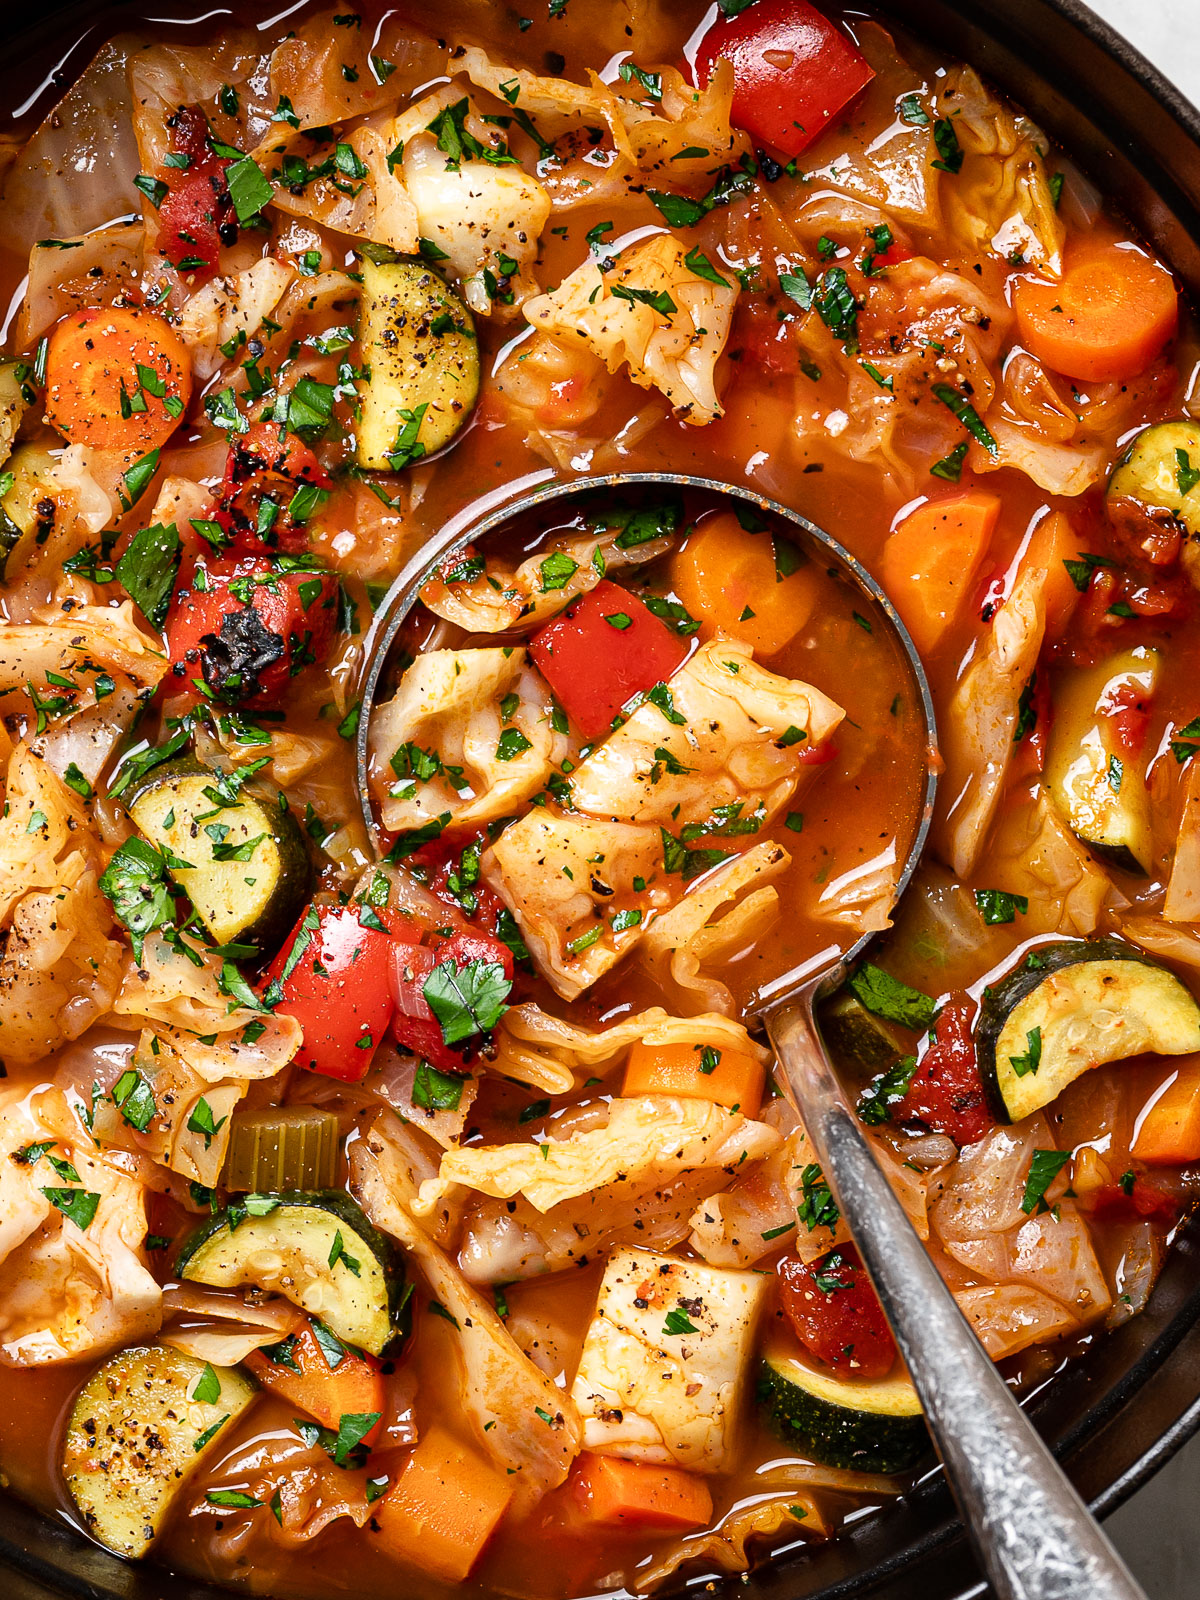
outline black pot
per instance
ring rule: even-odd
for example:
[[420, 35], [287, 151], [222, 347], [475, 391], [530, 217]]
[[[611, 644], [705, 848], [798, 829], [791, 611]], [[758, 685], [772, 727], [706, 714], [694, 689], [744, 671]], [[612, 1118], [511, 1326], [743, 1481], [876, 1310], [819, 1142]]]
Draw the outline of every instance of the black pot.
[[[1072, 156], [1168, 261], [1200, 305], [1200, 112], [1080, 0], [872, 0], [879, 9], [946, 52], [969, 62], [1022, 105]], [[1104, 1516], [1150, 1477], [1200, 1425], [1200, 1217], [1195, 1217], [1172, 1252], [1147, 1309], [1068, 1367], [1030, 1406], [1038, 1424], [1095, 1512]], [[968, 1600], [986, 1593], [939, 1472], [931, 1474], [910, 1495], [853, 1525], [830, 1546], [813, 1546], [709, 1590], [753, 1600], [838, 1600], [886, 1594], [888, 1600]], [[110, 1600], [226, 1600], [232, 1591], [122, 1562], [85, 1539], [67, 1524], [0, 1492], [0, 1591], [7, 1600], [51, 1600], [65, 1596]], [[34, 16], [7, 2], [2, 28], [6, 48], [0, 73], [0, 104], [21, 104], [40, 80], [54, 74], [51, 102], [107, 36], [150, 15], [213, 16], [221, 12], [200, 0], [126, 0], [107, 6], [94, 0], [43, 0]], [[261, 0], [225, 0], [229, 11], [252, 20], [285, 10]], [[195, 37], [193, 28], [170, 29], [177, 38]]]

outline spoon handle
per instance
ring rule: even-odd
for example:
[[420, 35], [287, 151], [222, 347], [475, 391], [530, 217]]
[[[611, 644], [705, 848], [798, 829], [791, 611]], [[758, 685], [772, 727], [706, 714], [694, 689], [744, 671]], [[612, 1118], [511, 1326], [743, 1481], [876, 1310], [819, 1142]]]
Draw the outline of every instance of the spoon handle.
[[768, 1018], [768, 1028], [807, 1131], [852, 1232], [915, 1385], [964, 1522], [998, 1600], [1146, 1600], [1143, 1593], [1039, 1437], [965, 1319], [873, 1157], [828, 1060], [813, 1021], [810, 995]]

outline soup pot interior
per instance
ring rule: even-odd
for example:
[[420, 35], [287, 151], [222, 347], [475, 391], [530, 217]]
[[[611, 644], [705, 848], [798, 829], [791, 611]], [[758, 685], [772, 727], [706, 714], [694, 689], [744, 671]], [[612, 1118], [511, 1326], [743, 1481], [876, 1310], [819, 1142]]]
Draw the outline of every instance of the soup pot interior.
[[[877, 0], [878, 10], [970, 64], [1014, 97], [1126, 214], [1176, 270], [1195, 302], [1200, 302], [1200, 114], [1131, 47], [1076, 0]], [[1200, 1219], [1192, 1218], [1172, 1252], [1146, 1311], [1105, 1337], [1032, 1399], [1032, 1411], [1088, 1502], [1103, 1515], [1146, 1480], [1200, 1424]], [[934, 1471], [906, 1499], [850, 1523], [842, 1537], [828, 1546], [798, 1547], [743, 1579], [732, 1577], [724, 1588], [749, 1600], [821, 1600], [886, 1593], [890, 1600], [965, 1600], [985, 1593], [940, 1474]], [[47, 110], [106, 37], [151, 18], [170, 37], [195, 37], [195, 28], [161, 21], [162, 12], [212, 25], [233, 12], [239, 22], [266, 22], [282, 8], [251, 0], [214, 8], [194, 0], [174, 0], [167, 6], [45, 0], [34, 15], [8, 4], [0, 23], [6, 49], [0, 67], [0, 98], [8, 107], [34, 103]], [[66, 1595], [106, 1600], [218, 1600], [228, 1589], [122, 1562], [81, 1538], [65, 1521], [48, 1518], [9, 1494], [0, 1494], [0, 1586], [8, 1600], [43, 1600]]]

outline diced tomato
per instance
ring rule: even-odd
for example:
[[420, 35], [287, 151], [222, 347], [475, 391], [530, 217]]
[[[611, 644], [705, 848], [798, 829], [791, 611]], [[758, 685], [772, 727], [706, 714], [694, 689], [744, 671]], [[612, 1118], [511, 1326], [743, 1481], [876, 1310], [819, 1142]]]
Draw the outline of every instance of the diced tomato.
[[1133, 1221], [1140, 1218], [1171, 1224], [1179, 1217], [1180, 1204], [1175, 1196], [1137, 1175], [1131, 1185], [1120, 1183], [1106, 1185], [1095, 1192], [1092, 1198], [1091, 1213], [1099, 1220]]
[[481, 831], [452, 843], [441, 840], [424, 846], [410, 857], [408, 865], [423, 874], [430, 892], [465, 919], [488, 931], [495, 929], [506, 907], [504, 901], [479, 875], [479, 858], [486, 845], [486, 833]]
[[806, 1263], [791, 1255], [780, 1261], [777, 1268], [779, 1301], [798, 1338], [816, 1358], [830, 1366], [871, 1380], [886, 1376], [896, 1361], [896, 1345], [877, 1296], [854, 1245], [843, 1245], [816, 1261]]
[[796, 758], [800, 766], [817, 766], [827, 764], [838, 758], [839, 748], [828, 739], [820, 743], [805, 748], [797, 754]]
[[304, 485], [327, 492], [333, 482], [309, 447], [275, 423], [258, 422], [230, 445], [216, 518], [236, 550], [250, 552], [278, 550], [295, 555], [307, 551], [309, 543], [307, 519], [321, 502], [314, 503], [312, 494], [298, 493]]
[[294, 1017], [303, 1028], [303, 1042], [296, 1062], [305, 1069], [349, 1083], [362, 1079], [391, 1021], [394, 1005], [390, 976], [393, 941], [389, 933], [364, 925], [360, 906], [310, 906], [268, 970], [265, 993], [270, 997], [282, 992], [275, 1013]]
[[531, 638], [528, 650], [565, 711], [586, 738], [593, 741], [609, 731], [618, 712], [630, 698], [669, 678], [689, 654], [687, 642], [673, 631], [630, 592], [604, 579]]
[[700, 86], [706, 86], [720, 57], [731, 61], [735, 72], [731, 120], [761, 144], [789, 159], [803, 151], [872, 80], [875, 72], [846, 34], [805, 0], [760, 0], [731, 19], [718, 15], [700, 43], [696, 56], [696, 73]]
[[265, 706], [279, 699], [291, 679], [307, 666], [325, 661], [336, 629], [339, 588], [337, 578], [329, 572], [281, 571], [266, 557], [236, 559], [200, 558], [192, 572], [190, 585], [177, 589], [165, 626], [172, 667], [167, 687], [234, 706]]
[[887, 268], [899, 265], [914, 258], [914, 252], [912, 248], [898, 240], [894, 239], [885, 251], [875, 253], [871, 260], [871, 268], [873, 274]]
[[975, 1045], [971, 1027], [973, 1007], [968, 997], [953, 999], [942, 1009], [937, 1021], [934, 1041], [919, 1064], [904, 1099], [892, 1109], [895, 1121], [917, 1118], [934, 1130], [945, 1134], [961, 1147], [979, 1140], [993, 1125], [977, 1063]]
[[1140, 754], [1144, 745], [1150, 721], [1150, 697], [1134, 683], [1126, 681], [1111, 686], [1102, 699], [1099, 709], [1111, 722], [1118, 743], [1126, 754], [1132, 757]]
[[187, 162], [186, 166], [165, 166], [159, 175], [169, 189], [159, 209], [158, 248], [163, 256], [181, 271], [203, 281], [217, 270], [221, 245], [234, 243], [237, 238], [237, 219], [225, 175], [228, 160], [219, 159], [212, 150], [208, 121], [199, 106], [182, 106], [170, 120], [172, 154]]
[[506, 992], [513, 979], [513, 957], [509, 948], [486, 933], [455, 933], [448, 937], [427, 934], [422, 944], [394, 942], [390, 959], [391, 990], [395, 1006], [391, 1029], [398, 1043], [442, 1071], [466, 1071], [488, 1041], [489, 1033], [478, 1028], [454, 1044], [447, 1044], [443, 1027], [426, 998], [425, 985], [435, 968], [448, 966], [461, 976], [468, 968], [500, 967]]

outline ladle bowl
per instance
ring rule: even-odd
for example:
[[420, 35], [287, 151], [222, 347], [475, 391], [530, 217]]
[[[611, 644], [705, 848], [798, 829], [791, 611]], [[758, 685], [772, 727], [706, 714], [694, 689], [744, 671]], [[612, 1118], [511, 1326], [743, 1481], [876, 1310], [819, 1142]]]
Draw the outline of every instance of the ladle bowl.
[[[877, 928], [817, 950], [761, 985], [743, 1010], [766, 1028], [776, 1054], [780, 1087], [793, 1100], [895, 1333], [964, 1519], [998, 1600], [1144, 1600], [1142, 1593], [1031, 1425], [962, 1314], [874, 1157], [822, 1043], [815, 1015], [816, 1002], [837, 987], [877, 934]], [[557, 511], [584, 497], [671, 488], [742, 504], [785, 525], [806, 554], [824, 560], [830, 576], [850, 585], [894, 640], [919, 708], [923, 739], [922, 759], [912, 766], [911, 834], [890, 902], [893, 910], [918, 865], [929, 834], [937, 783], [937, 734], [932, 697], [920, 658], [893, 604], [873, 578], [835, 538], [787, 507], [741, 487], [685, 474], [635, 473], [550, 483], [490, 508], [480, 519], [457, 518], [414, 557], [387, 593], [368, 636], [357, 741], [358, 783], [369, 834], [383, 843], [370, 800], [370, 720], [373, 707], [392, 677], [427, 580], [466, 550], [493, 541], [540, 513]], [[853, 690], [853, 663], [848, 661], [843, 693]]]
[[[871, 575], [836, 538], [789, 507], [744, 487], [694, 475], [647, 472], [593, 476], [545, 484], [489, 507], [482, 516], [470, 518], [470, 510], [454, 519], [412, 558], [383, 597], [366, 640], [356, 752], [359, 794], [368, 833], [378, 846], [382, 835], [370, 798], [369, 714], [395, 671], [395, 662], [425, 582], [468, 549], [484, 546], [540, 514], [562, 512], [596, 497], [660, 490], [687, 491], [741, 505], [784, 526], [805, 555], [818, 558], [857, 594], [864, 609], [881, 618], [897, 645], [918, 709], [924, 755], [911, 811], [913, 827], [894, 889], [893, 904], [900, 898], [920, 860], [930, 828], [937, 785], [937, 734], [932, 696], [919, 655], [892, 601]], [[810, 958], [762, 985], [745, 1007], [750, 1014], [760, 1015], [796, 996], [815, 973], [821, 973], [823, 993], [835, 988], [876, 935], [868, 930], [851, 941], [813, 951]], [[827, 692], [840, 699], [837, 686]]]

